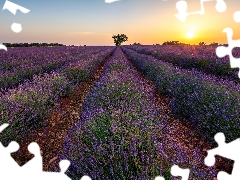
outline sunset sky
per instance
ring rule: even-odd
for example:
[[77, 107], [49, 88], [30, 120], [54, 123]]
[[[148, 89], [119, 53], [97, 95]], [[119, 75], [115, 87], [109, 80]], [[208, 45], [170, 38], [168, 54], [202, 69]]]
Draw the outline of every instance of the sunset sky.
[[[184, 23], [178, 20], [174, 15], [178, 13], [176, 6], [177, 0], [123, 0], [109, 4], [102, 0], [13, 0], [11, 1], [24, 7], [30, 9], [30, 13], [24, 14], [18, 11], [16, 16], [5, 10], [1, 11], [0, 20], [0, 43], [7, 42], [13, 43], [28, 42], [45, 42], [49, 43], [54, 42], [70, 45], [114, 45], [112, 35], [122, 33], [127, 35], [129, 40], [123, 44], [131, 44], [135, 42], [143, 44], [161, 44], [166, 41], [177, 40], [186, 43], [193, 44], [197, 44], [201, 41], [208, 43], [214, 42], [223, 43], [227, 43], [226, 34], [221, 32], [224, 28], [229, 27], [233, 29], [234, 35], [234, 39], [240, 39], [240, 23], [236, 23], [233, 19], [233, 13], [240, 10], [240, 0], [225, 0], [228, 9], [223, 13], [217, 12], [215, 8], [216, 1], [204, 2], [205, 11], [205, 15], [189, 15]], [[200, 0], [187, 0], [188, 6], [188, 12], [196, 11], [200, 11]], [[23, 27], [23, 31], [18, 34], [11, 31], [11, 24], [14, 22], [21, 23]], [[0, 0], [0, 7], [3, 7], [5, 0]], [[187, 33], [192, 36], [192, 38], [187, 38]]]

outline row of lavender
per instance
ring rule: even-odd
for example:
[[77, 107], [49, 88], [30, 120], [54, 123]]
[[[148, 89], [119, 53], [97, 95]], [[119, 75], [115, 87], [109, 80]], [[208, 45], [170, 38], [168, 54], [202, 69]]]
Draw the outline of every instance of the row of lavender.
[[162, 166], [162, 162], [157, 160], [157, 156], [151, 136], [153, 125], [157, 120], [157, 111], [153, 101], [153, 91], [143, 83], [133, 70], [120, 48], [114, 52], [112, 57], [104, 69], [103, 74], [98, 82], [94, 86], [92, 90], [86, 99], [81, 117], [76, 125], [68, 134], [67, 140], [64, 145], [65, 153], [64, 157], [71, 161], [71, 165], [68, 174], [72, 179], [78, 179], [84, 175], [88, 175], [93, 179], [150, 179], [159, 174]]
[[[88, 175], [93, 179], [139, 179], [150, 180], [159, 175], [170, 178], [170, 168], [173, 164], [180, 163], [185, 166], [191, 168], [191, 176], [206, 179], [216, 176], [216, 172], [209, 167], [205, 173], [197, 167], [203, 164], [199, 156], [199, 152], [195, 151], [192, 159], [179, 145], [179, 143], [171, 141], [165, 142], [165, 133], [172, 128], [168, 124], [166, 119], [171, 118], [166, 114], [158, 116], [162, 113], [156, 107], [154, 100], [154, 88], [148, 85], [140, 79], [138, 75], [134, 72], [133, 68], [120, 48], [115, 51], [113, 56], [107, 64], [100, 79], [94, 86], [92, 90], [86, 99], [81, 117], [75, 127], [69, 131], [64, 146], [64, 155], [61, 155], [63, 159], [67, 159], [71, 161], [71, 165], [67, 173], [72, 179], [76, 180], [80, 179], [83, 175]], [[169, 147], [174, 147], [176, 150], [176, 155], [168, 152]]]
[[[0, 54], [0, 60], [1, 58], [0, 65], [0, 70], [10, 70], [14, 67], [19, 66], [26, 64], [32, 64], [34, 63], [39, 64], [42, 60], [44, 63], [44, 59], [49, 59], [53, 58], [55, 59], [62, 58], [63, 56], [69, 59], [68, 55], [82, 54], [80, 53], [96, 50], [104, 50], [105, 47], [96, 46], [90, 47], [79, 47], [73, 46], [75, 47], [58, 46], [60, 47], [24, 47], [26, 48], [19, 47], [9, 48], [7, 52], [2, 50]], [[18, 60], [20, 59], [21, 61]]]
[[104, 47], [90, 47], [86, 48], [72, 47], [52, 47], [54, 48], [46, 47], [39, 48], [17, 48], [11, 49], [7, 52], [0, 53], [1, 64], [0, 65], [1, 72], [0, 70], [0, 86], [2, 91], [6, 91], [6, 89], [10, 88], [14, 88], [18, 85], [22, 83], [27, 79], [31, 80], [34, 75], [39, 74], [48, 73], [61, 67], [68, 63], [73, 62], [80, 58], [86, 57], [94, 53], [100, 52], [100, 51], [104, 50]]
[[147, 55], [141, 54], [123, 47], [123, 50], [131, 60], [136, 67], [140, 71], [148, 78], [154, 82], [158, 92], [169, 95], [171, 98], [171, 107], [174, 112], [189, 118], [195, 124], [199, 131], [205, 133], [207, 137], [211, 138], [218, 132], [224, 132], [228, 141], [238, 138], [240, 135], [240, 105], [240, 85], [228, 81], [220, 80], [213, 76], [198, 72], [200, 71], [182, 69], [174, 66], [170, 63], [164, 62]]
[[[191, 46], [187, 45], [172, 45], [144, 46], [124, 46], [128, 48], [147, 55], [151, 55], [160, 60], [171, 63], [185, 69], [193, 69], [199, 70], [205, 73], [210, 74], [239, 83], [238, 73], [238, 69], [230, 69], [230, 63], [228, 55], [223, 58], [218, 58], [216, 55], [216, 47], [210, 46], [199, 46], [195, 45]], [[234, 49], [233, 54], [236, 57], [238, 57], [240, 53], [239, 50]]]
[[[29, 133], [33, 129], [42, 127], [46, 121], [44, 119], [50, 111], [56, 101], [61, 97], [68, 96], [71, 92], [73, 88], [76, 83], [80, 83], [85, 80], [92, 77], [90, 76], [97, 67], [101, 63], [109, 56], [110, 56], [114, 49], [114, 47], [106, 47], [105, 50], [96, 54], [93, 53], [83, 57], [84, 58], [77, 59], [73, 62], [66, 64], [59, 69], [48, 74], [33, 75], [33, 81], [27, 80], [14, 89], [10, 89], [2, 94], [0, 94], [1, 98], [0, 103], [0, 110], [1, 114], [0, 119], [0, 123], [10, 123], [10, 128], [9, 128], [1, 134], [1, 139], [3, 144], [7, 145], [10, 141], [15, 140], [18, 138], [22, 138]], [[78, 77], [77, 81], [72, 81], [72, 76]]]

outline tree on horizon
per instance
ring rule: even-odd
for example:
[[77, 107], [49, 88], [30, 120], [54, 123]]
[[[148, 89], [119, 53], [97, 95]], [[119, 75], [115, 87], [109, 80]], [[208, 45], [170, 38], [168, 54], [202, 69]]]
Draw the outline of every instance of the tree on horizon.
[[112, 37], [114, 40], [115, 45], [117, 46], [121, 46], [122, 43], [128, 40], [128, 37], [124, 34], [119, 34], [117, 35], [113, 35]]

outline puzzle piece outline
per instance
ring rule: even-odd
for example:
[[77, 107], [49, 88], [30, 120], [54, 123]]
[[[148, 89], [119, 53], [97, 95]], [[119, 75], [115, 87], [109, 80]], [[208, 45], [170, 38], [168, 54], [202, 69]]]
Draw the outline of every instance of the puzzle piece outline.
[[226, 180], [224, 179], [232, 180], [230, 179], [235, 180], [239, 179], [240, 175], [240, 173], [238, 170], [240, 167], [240, 156], [238, 156], [238, 153], [240, 149], [240, 138], [237, 139], [229, 143], [225, 143], [225, 135], [222, 133], [217, 133], [214, 138], [217, 143], [218, 143], [218, 147], [212, 149], [207, 151], [208, 153], [208, 154], [205, 159], [205, 164], [208, 166], [213, 166], [215, 163], [215, 155], [219, 155], [226, 158], [234, 160], [234, 166], [231, 175], [227, 174], [226, 172], [220, 171], [217, 176], [218, 180]]
[[[42, 162], [42, 158], [40, 153], [40, 149], [37, 143], [33, 142], [28, 147], [29, 153], [30, 151], [33, 155], [34, 153], [34, 158], [30, 161], [21, 167], [19, 166], [15, 160], [11, 157], [11, 153], [15, 152], [19, 149], [19, 145], [17, 142], [13, 141], [5, 148], [0, 141], [0, 156], [1, 160], [0, 163], [1, 175], [0, 173], [1, 179], [21, 179], [30, 180], [34, 179], [38, 180], [47, 179], [69, 180], [71, 179], [65, 174], [65, 173], [70, 165], [70, 162], [67, 160], [63, 160], [59, 163], [61, 171], [60, 173], [56, 172], [43, 172], [42, 167], [43, 169]], [[0, 132], [1, 132], [9, 126], [9, 124], [4, 124], [0, 125]], [[83, 176], [80, 180], [91, 180], [91, 178], [87, 176]]]
[[[2, 9], [3, 10], [7, 10], [13, 14], [16, 15], [16, 14], [18, 10], [23, 13], [26, 14], [30, 12], [30, 10], [26, 8], [12, 2], [8, 0], [6, 0], [4, 5]], [[16, 33], [20, 33], [22, 30], [22, 28], [21, 24], [17, 23], [14, 22], [11, 27], [12, 31]]]
[[178, 18], [181, 22], [185, 22], [187, 17], [191, 15], [195, 15], [198, 14], [203, 15], [205, 12], [204, 6], [203, 4], [204, 2], [215, 1], [217, 2], [216, 6], [216, 10], [221, 13], [225, 11], [226, 11], [226, 4], [224, 0], [200, 0], [200, 7], [201, 7], [200, 11], [197, 11], [188, 13], [187, 10], [188, 6], [186, 1], [184, 0], [180, 0], [176, 3], [176, 7], [178, 11], [178, 14], [174, 14], [176, 18]]
[[105, 3], [111, 3], [116, 2], [121, 0], [105, 0]]
[[[181, 168], [177, 165], [173, 165], [171, 168], [171, 174], [176, 177], [181, 176], [182, 178], [180, 179], [184, 180], [188, 180], [190, 174], [190, 170], [188, 169], [183, 169]], [[165, 178], [161, 176], [156, 176], [154, 180], [165, 180]]]
[[[18, 10], [23, 13], [26, 14], [30, 12], [30, 10], [26, 8], [12, 2], [8, 0], [6, 0], [3, 6], [2, 11], [5, 10], [7, 10], [13, 14], [16, 15], [17, 11]], [[16, 33], [20, 33], [22, 30], [22, 25], [18, 23], [16, 23], [14, 22], [11, 26], [12, 31]], [[1, 49], [7, 51], [7, 47], [5, 45], [1, 44], [0, 45], [0, 51]]]
[[[187, 174], [188, 172], [188, 176], [183, 176], [185, 177], [181, 176], [183, 177], [182, 180], [184, 180], [188, 179], [190, 171], [189, 169], [182, 169], [177, 166], [178, 165], [173, 165], [171, 169], [171, 171], [172, 175], [176, 176], [180, 176], [179, 175], [174, 173], [181, 170], [185, 170], [183, 171]], [[234, 40], [230, 39], [229, 34], [231, 35], [231, 31], [230, 33], [229, 29], [233, 30], [230, 28], [228, 29], [226, 28], [222, 31], [227, 33], [228, 40], [230, 40], [235, 42], [236, 41], [239, 42], [240, 42], [239, 40], [235, 40], [235, 41]], [[65, 164], [64, 165], [62, 160], [60, 163], [61, 170], [62, 169], [67, 169], [67, 168]], [[105, 0], [106, 3], [110, 3], [115, 2], [117, 1], [111, 0]], [[238, 140], [239, 142], [238, 144], [240, 149], [240, 139], [238, 139], [232, 142], [230, 143], [232, 143]], [[32, 144], [32, 142], [29, 146], [30, 149], [33, 146], [31, 145], [39, 146], [36, 144]], [[27, 164], [29, 166], [29, 163], [26, 164], [25, 166], [24, 164], [23, 168], [27, 168], [26, 167]], [[210, 0], [203, 0], [200, 2], [208, 1], [212, 1]], [[2, 46], [4, 49], [4, 45], [1, 45], [0, 43], [0, 50]], [[218, 148], [221, 146], [222, 146], [224, 145], [219, 143], [219, 147]], [[186, 16], [193, 14], [194, 12], [192, 13], [188, 13], [188, 15]], [[11, 145], [9, 143], [9, 147], [8, 145], [9, 149]], [[195, 14], [199, 14], [197, 11]], [[239, 73], [239, 79], [240, 77], [240, 71]], [[36, 153], [32, 153], [35, 155], [36, 157]], [[236, 47], [236, 46], [229, 46], [232, 47]], [[34, 152], [32, 151], [29, 149], [30, 152]], [[236, 66], [240, 68], [240, 64], [239, 66]], [[208, 150], [212, 152], [214, 151]], [[237, 47], [240, 47], [240, 46], [237, 46]], [[36, 148], [37, 147], [33, 148], [36, 149]], [[64, 172], [66, 171], [61, 171]], [[236, 13], [238, 13], [237, 11]], [[238, 44], [240, 45], [240, 43]], [[1, 142], [0, 144], [1, 146]], [[230, 144], [229, 142], [228, 144]], [[225, 145], [227, 145], [226, 143]], [[217, 149], [216, 147], [215, 149]], [[212, 150], [214, 150], [213, 148]], [[66, 168], [64, 168], [65, 166]], [[182, 172], [184, 172], [182, 171], [180, 171]], [[220, 178], [219, 180], [221, 180]], [[203, 12], [204, 14], [204, 11]], [[240, 20], [239, 21], [240, 23]], [[232, 65], [231, 66], [232, 68]], [[40, 154], [40, 151], [39, 152]]]
[[[240, 58], [234, 58], [233, 53], [232, 55], [232, 50], [237, 47], [240, 47], [240, 39], [236, 40], [233, 40], [233, 31], [230, 27], [226, 28], [221, 32], [225, 32], [227, 37], [228, 42], [228, 46], [227, 47], [223, 46], [218, 46], [216, 50], [216, 52], [217, 56], [221, 58], [221, 57], [228, 56], [229, 56], [230, 62], [231, 69], [232, 68], [239, 68], [238, 78], [239, 77], [240, 79]], [[236, 11], [233, 15], [233, 18], [236, 23], [240, 22], [240, 11]]]

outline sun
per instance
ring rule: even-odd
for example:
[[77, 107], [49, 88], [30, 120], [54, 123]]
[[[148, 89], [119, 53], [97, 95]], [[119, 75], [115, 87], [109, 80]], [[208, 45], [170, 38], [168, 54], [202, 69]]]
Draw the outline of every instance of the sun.
[[186, 37], [190, 39], [191, 37], [192, 39], [195, 35], [196, 34], [192, 31], [189, 31], [188, 33], [187, 31]]

